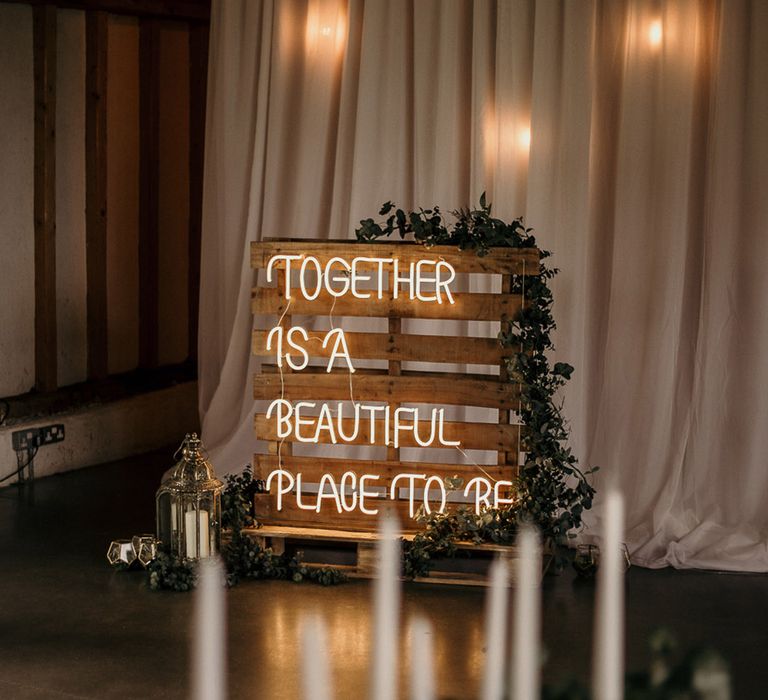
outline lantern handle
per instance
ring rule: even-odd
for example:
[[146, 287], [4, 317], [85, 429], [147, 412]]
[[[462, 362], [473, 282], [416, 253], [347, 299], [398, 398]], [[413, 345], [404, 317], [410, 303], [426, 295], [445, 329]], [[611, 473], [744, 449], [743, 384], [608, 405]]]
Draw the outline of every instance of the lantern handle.
[[187, 433], [181, 444], [179, 446], [174, 453], [173, 458], [174, 461], [178, 459], [179, 452], [182, 452], [186, 444], [191, 440], [196, 440], [200, 448], [198, 448], [206, 460], [209, 458], [209, 453], [203, 442], [198, 436], [196, 432], [191, 433]]

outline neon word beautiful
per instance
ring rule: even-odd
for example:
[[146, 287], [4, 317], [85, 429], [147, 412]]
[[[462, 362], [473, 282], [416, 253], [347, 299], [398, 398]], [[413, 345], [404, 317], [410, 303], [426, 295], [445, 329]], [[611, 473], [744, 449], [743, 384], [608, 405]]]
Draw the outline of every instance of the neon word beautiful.
[[[319, 444], [324, 433], [331, 443], [354, 443], [359, 436], [362, 421], [363, 428], [367, 427], [369, 443], [400, 447], [400, 433], [409, 431], [418, 445], [424, 447], [433, 446], [436, 440], [440, 446], [457, 447], [462, 443], [446, 439], [444, 435], [444, 409], [430, 409], [429, 434], [427, 439], [420, 435], [419, 420], [420, 413], [418, 408], [398, 407], [393, 410], [390, 405], [378, 405], [354, 402], [353, 406], [352, 431], [346, 434], [342, 412], [343, 402], [336, 402], [333, 409], [329, 403], [321, 403], [318, 416], [304, 414], [305, 409], [314, 409], [318, 404], [310, 401], [299, 401], [294, 404], [281, 398], [273, 400], [265, 414], [268, 420], [274, 412], [277, 423], [277, 437], [282, 440], [290, 437], [299, 442]], [[383, 420], [381, 437], [376, 435], [377, 415]], [[367, 412], [367, 422], [363, 416]]]
[[[294, 474], [284, 469], [275, 469], [267, 476], [265, 487], [269, 493], [274, 482], [276, 488], [277, 510], [282, 510], [284, 498], [293, 494], [298, 509], [320, 513], [324, 502], [329, 501], [335, 508], [337, 513], [351, 512], [358, 508], [366, 515], [375, 515], [379, 512], [377, 507], [370, 507], [370, 500], [383, 498], [379, 492], [385, 488], [381, 485], [375, 490], [379, 475], [366, 474], [358, 475], [352, 471], [344, 472], [337, 483], [333, 475], [328, 473], [322, 475], [317, 493], [310, 494], [302, 493], [302, 473]], [[405, 488], [397, 484], [402, 480], [406, 480], [410, 517], [414, 518], [417, 508], [416, 490], [420, 485], [424, 492], [420, 499], [427, 514], [433, 511], [430, 499], [430, 491], [437, 491], [440, 504], [437, 512], [445, 512], [448, 493], [443, 479], [439, 476], [404, 472], [394, 477], [384, 498], [397, 500], [399, 488]], [[473, 497], [476, 515], [484, 509], [513, 503], [513, 499], [505, 497], [502, 493], [512, 487], [512, 481], [498, 480], [492, 485], [486, 477], [475, 477], [469, 481], [463, 492], [465, 498]]]
[[[360, 299], [371, 299], [374, 292], [377, 299], [383, 299], [385, 289], [384, 280], [391, 268], [394, 282], [392, 293], [393, 299], [398, 299], [404, 287], [408, 289], [408, 299], [443, 304], [443, 295], [451, 305], [455, 303], [449, 287], [456, 275], [454, 267], [443, 260], [420, 260], [409, 264], [405, 273], [401, 273], [401, 263], [397, 258], [355, 257], [349, 262], [339, 257], [329, 258], [324, 267], [314, 255], [273, 255], [268, 262], [266, 273], [267, 281], [271, 283], [273, 269], [276, 264], [285, 263], [285, 276], [284, 295], [286, 299], [291, 299], [292, 284], [291, 279], [292, 263], [300, 261], [299, 270], [299, 288], [303, 297], [311, 301], [317, 299], [323, 290], [337, 298], [349, 294]], [[361, 289], [358, 283], [370, 281], [376, 278], [376, 290]], [[374, 276], [364, 274], [360, 269], [375, 266]], [[424, 287], [434, 285], [431, 295]]]

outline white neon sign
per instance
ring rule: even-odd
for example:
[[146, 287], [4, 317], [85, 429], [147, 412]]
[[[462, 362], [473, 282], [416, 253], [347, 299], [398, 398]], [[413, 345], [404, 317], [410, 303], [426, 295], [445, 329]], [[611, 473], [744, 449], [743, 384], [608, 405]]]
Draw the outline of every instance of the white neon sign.
[[[357, 256], [350, 263], [339, 257], [332, 257], [323, 265], [316, 256], [280, 254], [271, 257], [266, 268], [267, 281], [272, 282], [274, 267], [285, 265], [285, 276], [283, 294], [286, 299], [291, 299], [291, 292], [294, 288], [291, 278], [292, 270], [299, 269], [299, 289], [303, 298], [312, 301], [317, 299], [323, 290], [333, 297], [341, 297], [349, 294], [359, 299], [370, 299], [375, 293], [376, 299], [384, 299], [385, 280], [391, 270], [394, 283], [391, 296], [398, 300], [406, 290], [409, 299], [424, 302], [455, 303], [450, 287], [456, 276], [454, 267], [444, 260], [425, 259], [408, 263], [404, 269], [399, 259]], [[375, 290], [361, 288], [361, 283], [375, 281]], [[373, 274], [367, 274], [363, 268], [374, 266]], [[292, 265], [301, 262], [296, 268]], [[435, 289], [428, 290], [433, 284]]]
[[[322, 475], [316, 493], [307, 493], [303, 488], [303, 475], [282, 468], [271, 471], [266, 480], [266, 490], [276, 495], [277, 511], [282, 510], [286, 499], [291, 497], [299, 509], [320, 513], [325, 505], [340, 514], [352, 512], [357, 509], [368, 515], [376, 515], [379, 511], [378, 506], [372, 507], [371, 502], [385, 500], [398, 501], [401, 488], [406, 491], [410, 517], [413, 518], [421, 505], [428, 514], [433, 512], [444, 513], [448, 503], [449, 491], [442, 476], [405, 472], [394, 475], [389, 488], [381, 493], [372, 487], [382, 479], [378, 474], [358, 474], [350, 470], [344, 472], [338, 480], [329, 472]], [[498, 480], [493, 483], [487, 477], [473, 477], [462, 492], [465, 498], [474, 495], [474, 511], [479, 516], [486, 508], [495, 508], [513, 503], [513, 498], [505, 496], [504, 492], [513, 490], [513, 482], [506, 480]], [[416, 496], [421, 489], [422, 496]], [[372, 488], [366, 488], [370, 482]]]
[[[367, 515], [378, 515], [381, 499], [399, 501], [400, 492], [405, 490], [411, 519], [421, 507], [426, 513], [445, 512], [450, 494], [455, 492], [474, 505], [475, 513], [512, 503], [513, 482], [477, 476], [470, 479], [463, 490], [449, 489], [442, 477], [434, 474], [403, 472], [393, 475], [386, 489], [377, 474], [358, 474], [351, 470], [344, 471], [338, 481], [332, 473], [322, 473], [314, 491], [304, 489], [303, 474], [290, 472], [281, 465], [266, 478], [266, 490], [275, 495], [277, 510], [283, 510], [288, 499], [293, 499], [297, 509], [318, 512], [332, 508], [339, 515], [359, 511]], [[288, 401], [281, 397], [270, 403], [265, 417], [275, 421], [277, 439], [304, 443], [359, 444], [363, 434], [367, 444], [400, 447], [404, 442], [422, 447], [460, 447], [460, 441], [447, 439], [445, 432], [445, 409], [382, 405], [351, 400], [351, 415], [344, 415], [345, 402]], [[269, 258], [266, 271], [268, 281], [272, 282], [274, 270], [279, 266], [285, 270], [281, 294], [289, 301], [296, 290], [308, 301], [316, 301], [324, 292], [335, 299], [348, 295], [359, 299], [384, 298], [386, 279], [393, 279], [388, 294], [394, 299], [405, 298], [424, 303], [455, 303], [450, 287], [456, 276], [455, 269], [444, 260], [424, 259], [402, 265], [398, 259], [358, 256], [349, 261], [337, 256], [331, 258], [323, 265], [316, 256], [280, 254]], [[266, 341], [266, 351], [275, 352], [281, 373], [285, 363], [293, 371], [303, 371], [309, 364], [310, 332], [299, 326], [283, 327], [279, 325], [269, 331]], [[341, 328], [334, 328], [316, 337], [329, 357], [325, 372], [331, 372], [337, 360], [342, 360], [350, 374], [355, 372], [344, 332]], [[298, 273], [298, 287], [292, 280], [292, 273]]]
[[[352, 409], [353, 433], [347, 434], [344, 429], [345, 418], [343, 413], [344, 401], [332, 402], [299, 401], [294, 403], [280, 397], [271, 402], [266, 413], [267, 420], [275, 416], [277, 439], [282, 440], [289, 439], [306, 443], [356, 443], [362, 429], [367, 429], [368, 436], [367, 443], [371, 445], [380, 444], [397, 448], [402, 445], [402, 433], [410, 433], [418, 445], [424, 447], [458, 447], [461, 443], [457, 440], [450, 440], [445, 437], [445, 408], [433, 408], [428, 411], [429, 421], [422, 420], [420, 408], [396, 407], [393, 412], [391, 405], [378, 405], [354, 402]], [[420, 432], [420, 425], [430, 424], [429, 437], [425, 440]], [[383, 435], [377, 435], [377, 420], [383, 420]], [[319, 407], [319, 415], [312, 413]], [[411, 419], [404, 419], [407, 414]]]

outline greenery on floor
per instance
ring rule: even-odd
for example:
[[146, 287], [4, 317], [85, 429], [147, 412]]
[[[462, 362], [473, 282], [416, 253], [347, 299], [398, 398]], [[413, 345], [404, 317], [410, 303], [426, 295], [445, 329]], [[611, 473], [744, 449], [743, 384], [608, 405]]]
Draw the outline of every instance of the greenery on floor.
[[[242, 531], [246, 528], [258, 526], [253, 517], [254, 494], [263, 492], [264, 486], [261, 481], [254, 479], [251, 467], [247, 465], [241, 474], [225, 476], [226, 485], [222, 495], [222, 523], [229, 531], [229, 541], [223, 545], [221, 555], [226, 569], [228, 585], [234, 586], [243, 579], [278, 579], [299, 583], [307, 581], [324, 585], [334, 585], [348, 580], [343, 571], [330, 567], [316, 567], [305, 564], [299, 555], [274, 554], [271, 548], [262, 548], [254, 539]], [[188, 591], [194, 588], [197, 582], [197, 567], [195, 562], [170, 555], [161, 551], [153, 562], [148, 566], [150, 587], [154, 590]]]

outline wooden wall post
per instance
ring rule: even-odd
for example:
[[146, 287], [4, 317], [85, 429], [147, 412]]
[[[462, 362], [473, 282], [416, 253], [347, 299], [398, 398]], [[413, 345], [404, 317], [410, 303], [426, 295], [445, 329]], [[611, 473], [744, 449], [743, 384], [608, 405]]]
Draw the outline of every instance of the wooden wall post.
[[191, 23], [189, 27], [189, 82], [190, 86], [189, 101], [189, 239], [188, 312], [188, 354], [191, 361], [197, 363], [198, 324], [200, 276], [202, 208], [207, 77], [209, 30], [209, 24]]
[[104, 379], [108, 373], [107, 298], [107, 61], [108, 33], [106, 12], [89, 10], [86, 14], [86, 74], [85, 107], [86, 119], [85, 142], [86, 172], [86, 257], [87, 279], [87, 367], [89, 379]]
[[34, 105], [34, 222], [35, 254], [35, 388], [39, 391], [54, 391], [57, 386], [57, 336], [56, 305], [55, 170], [56, 66], [57, 12], [53, 5], [42, 5], [33, 7]]
[[159, 287], [159, 222], [158, 218], [159, 202], [159, 41], [160, 25], [159, 20], [142, 18], [140, 22], [139, 70], [140, 92], [140, 166], [139, 247], [139, 365], [145, 369], [158, 366], [159, 309], [158, 305]]

